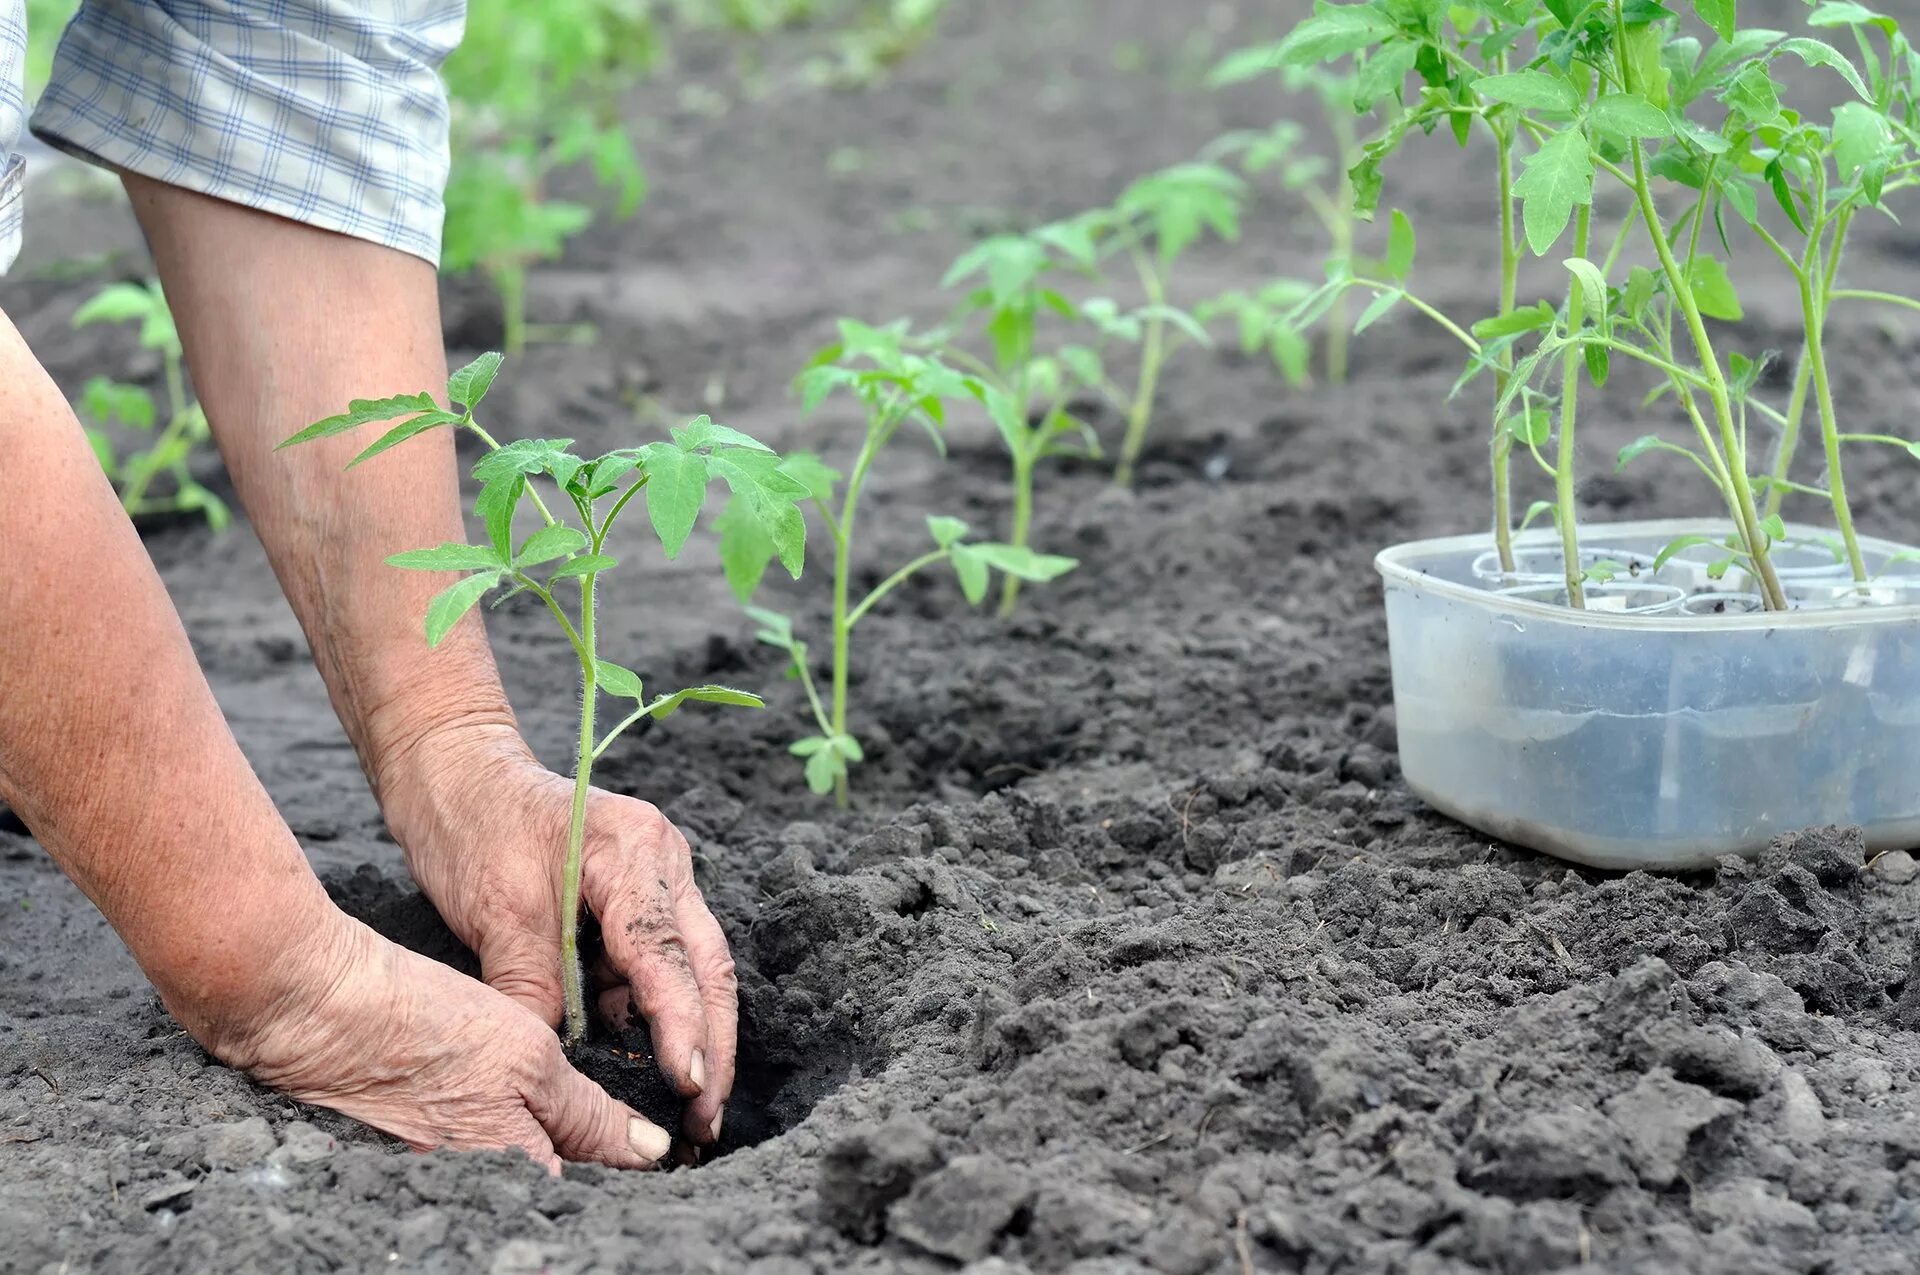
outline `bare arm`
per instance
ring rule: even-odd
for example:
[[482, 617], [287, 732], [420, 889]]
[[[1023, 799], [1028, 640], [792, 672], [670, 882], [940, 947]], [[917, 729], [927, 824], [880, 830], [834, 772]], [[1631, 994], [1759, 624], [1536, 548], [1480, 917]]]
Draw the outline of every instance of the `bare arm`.
[[[538, 765], [519, 735], [476, 613], [430, 653], [421, 632], [427, 602], [450, 578], [384, 566], [388, 554], [465, 539], [452, 435], [443, 430], [417, 439], [347, 473], [345, 463], [370, 439], [351, 436], [275, 453], [275, 444], [355, 398], [439, 389], [446, 379], [435, 274], [425, 261], [129, 175], [125, 180], [163, 276], [202, 403], [245, 507], [302, 625], [332, 699], [413, 873], [453, 929], [480, 955], [486, 980], [553, 1024], [560, 1019], [558, 874], [571, 795], [568, 783]], [[648, 1017], [663, 1071], [689, 1101], [686, 1132], [696, 1142], [712, 1141], [733, 1078], [737, 989], [726, 942], [695, 888], [686, 840], [651, 805], [602, 793], [590, 819], [583, 897], [607, 936], [609, 966], [598, 973], [602, 1007], [618, 1019], [630, 1000]]]

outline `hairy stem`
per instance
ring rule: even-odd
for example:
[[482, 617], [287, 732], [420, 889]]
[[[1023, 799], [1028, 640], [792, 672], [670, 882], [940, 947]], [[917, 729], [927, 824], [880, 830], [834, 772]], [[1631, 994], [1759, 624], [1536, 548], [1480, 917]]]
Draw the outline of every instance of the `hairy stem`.
[[[1576, 609], [1585, 609], [1584, 575], [1579, 552], [1575, 490], [1576, 447], [1575, 433], [1583, 351], [1578, 342], [1571, 342], [1563, 356], [1561, 413], [1555, 467], [1555, 498], [1569, 604]], [[1569, 285], [1569, 324], [1576, 334], [1585, 326], [1585, 288], [1577, 274]], [[1592, 205], [1582, 205], [1577, 216], [1573, 256], [1584, 259], [1590, 246]]]
[[[1499, 152], [1500, 243], [1501, 276], [1498, 314], [1510, 314], [1516, 302], [1519, 261], [1515, 231], [1512, 137], [1496, 130]], [[1513, 438], [1495, 422], [1491, 447], [1491, 468], [1495, 541], [1502, 571], [1510, 573], [1516, 569], [1513, 551], [1510, 462]], [[1504, 399], [1511, 373], [1512, 357], [1510, 349], [1502, 352], [1501, 365], [1496, 374], [1496, 402]]]
[[[1143, 340], [1141, 366], [1114, 481], [1121, 486], [1130, 486], [1149, 429], [1165, 351], [1165, 320], [1158, 314], [1148, 320]], [[1143, 252], [1136, 251], [1136, 261], [1148, 302], [1151, 306], [1163, 306], [1165, 302], [1164, 280]]]
[[1771, 473], [1772, 480], [1765, 504], [1765, 516], [1774, 516], [1780, 513], [1788, 487], [1788, 482], [1812, 383], [1810, 358], [1804, 344], [1796, 371], [1787, 409], [1782, 420], [1782, 431]]
[[[1015, 456], [1013, 479], [1013, 511], [1009, 542], [1017, 548], [1025, 548], [1028, 544], [1031, 522], [1034, 461], [1031, 455]], [[1005, 574], [998, 615], [1005, 619], [1014, 613], [1019, 595], [1021, 580], [1012, 574]]]
[[1869, 579], [1859, 545], [1848, 498], [1843, 468], [1842, 443], [1825, 356], [1824, 339], [1825, 308], [1817, 295], [1818, 283], [1811, 274], [1803, 274], [1800, 280], [1802, 305], [1806, 336], [1806, 353], [1817, 402], [1828, 471], [1828, 488], [1835, 521], [1845, 546], [1851, 572], [1856, 582], [1864, 583]]
[[561, 913], [561, 955], [565, 1016], [565, 1041], [572, 1046], [584, 1041], [587, 1023], [578, 936], [585, 826], [592, 770], [596, 753], [594, 735], [597, 682], [595, 664], [596, 642], [596, 574], [587, 574], [581, 578], [582, 600], [578, 630], [581, 646], [582, 687], [577, 754], [564, 874]]

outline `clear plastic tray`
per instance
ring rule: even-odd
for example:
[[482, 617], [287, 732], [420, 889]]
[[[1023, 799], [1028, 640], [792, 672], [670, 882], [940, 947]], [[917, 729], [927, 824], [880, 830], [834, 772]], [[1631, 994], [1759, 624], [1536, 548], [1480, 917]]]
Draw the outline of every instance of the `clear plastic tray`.
[[[1412, 542], [1382, 551], [1375, 563], [1384, 580], [1401, 765], [1411, 789], [1433, 807], [1495, 837], [1600, 868], [1684, 868], [1706, 865], [1725, 853], [1755, 853], [1781, 832], [1822, 824], [1862, 825], [1873, 850], [1920, 847], [1920, 562], [1887, 563], [1907, 547], [1863, 538], [1870, 572], [1886, 568], [1864, 597], [1825, 550], [1793, 554], [1789, 613], [1755, 611], [1750, 582], [1737, 569], [1716, 582], [1704, 572], [1712, 552], [1679, 554], [1656, 574], [1650, 566], [1661, 548], [1683, 534], [1725, 536], [1728, 526], [1691, 520], [1593, 525], [1582, 536], [1633, 570], [1611, 585], [1592, 587], [1586, 612], [1564, 607], [1564, 587], [1541, 578], [1540, 562], [1558, 563], [1557, 534], [1549, 527], [1515, 537], [1528, 574], [1507, 581], [1485, 573], [1486, 534]], [[1795, 540], [1820, 538], [1812, 528], [1789, 528]]]

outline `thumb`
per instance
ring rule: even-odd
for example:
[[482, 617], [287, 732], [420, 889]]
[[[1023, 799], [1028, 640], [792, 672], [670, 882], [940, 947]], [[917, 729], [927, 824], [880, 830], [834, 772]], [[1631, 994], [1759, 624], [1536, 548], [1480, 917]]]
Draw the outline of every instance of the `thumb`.
[[667, 1157], [673, 1142], [668, 1132], [630, 1110], [568, 1064], [556, 1045], [548, 1071], [534, 1091], [526, 1096], [529, 1110], [550, 1138], [557, 1153], [568, 1161], [601, 1163], [618, 1169], [651, 1169]]
[[557, 1029], [564, 1018], [564, 994], [561, 986], [558, 955], [553, 942], [523, 930], [506, 930], [489, 936], [479, 945], [482, 978], [484, 982], [532, 1012], [550, 1027]]

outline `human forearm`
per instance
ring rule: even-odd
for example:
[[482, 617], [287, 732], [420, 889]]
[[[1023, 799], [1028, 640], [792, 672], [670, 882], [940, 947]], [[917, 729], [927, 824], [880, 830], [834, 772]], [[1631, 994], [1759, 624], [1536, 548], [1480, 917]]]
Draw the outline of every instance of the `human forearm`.
[[436, 389], [446, 377], [434, 271], [415, 257], [136, 178], [126, 180], [176, 314], [199, 395], [240, 496], [313, 649], [333, 702], [384, 805], [395, 788], [419, 789], [402, 771], [420, 759], [422, 740], [442, 731], [512, 738], [514, 722], [478, 621], [468, 621], [429, 654], [420, 631], [427, 602], [449, 579], [385, 567], [389, 554], [464, 539], [452, 435], [442, 430], [358, 467], [347, 481], [341, 471], [365, 440], [339, 439], [275, 453], [279, 441], [357, 398]]
[[66, 405], [10, 324], [0, 317], [0, 437], [14, 463], [0, 467], [0, 537], [8, 562], [0, 577], [0, 795], [108, 918], [186, 1026], [217, 1052], [245, 1064], [244, 1019], [281, 992], [274, 978], [328, 957], [322, 949], [293, 956], [291, 942], [335, 934], [339, 919], [234, 741], [199, 670], [169, 600]]

